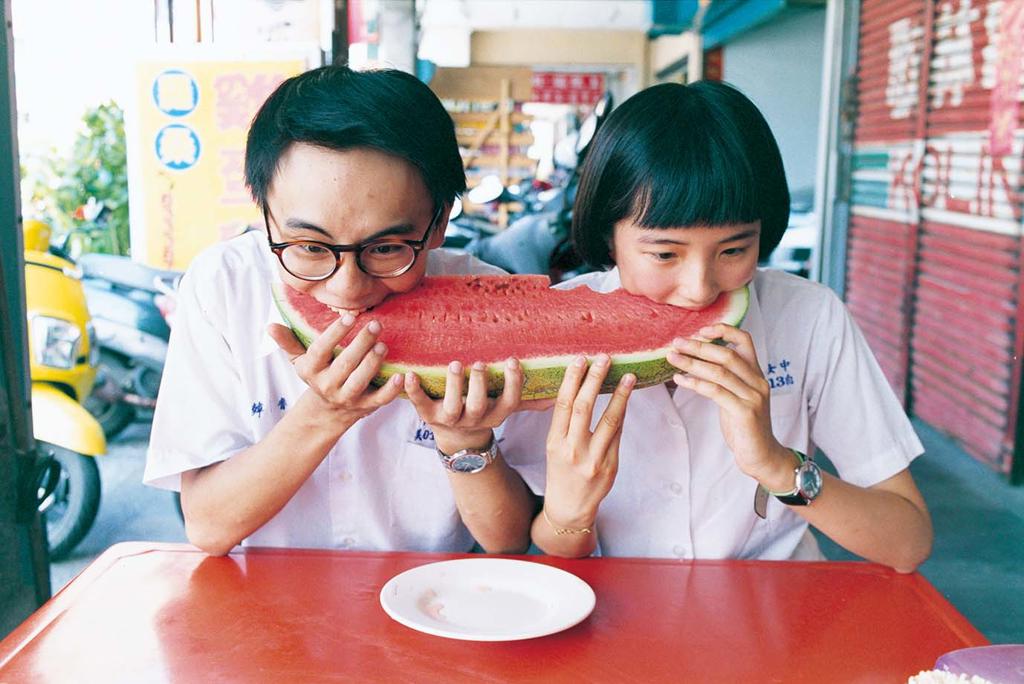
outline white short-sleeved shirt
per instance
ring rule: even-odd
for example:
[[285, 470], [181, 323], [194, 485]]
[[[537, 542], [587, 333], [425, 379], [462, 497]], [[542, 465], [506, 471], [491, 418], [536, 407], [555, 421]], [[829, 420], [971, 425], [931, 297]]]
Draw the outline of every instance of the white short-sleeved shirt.
[[[179, 304], [154, 419], [143, 482], [161, 488], [180, 489], [180, 473], [222, 461], [262, 440], [307, 388], [286, 357], [265, 331], [269, 322], [282, 322], [270, 293], [270, 283], [278, 279], [276, 259], [270, 251], [264, 234], [252, 232], [213, 246], [197, 257], [181, 282]], [[459, 516], [447, 477], [434, 452], [433, 435], [407, 400], [397, 399], [349, 428], [283, 510], [244, 541], [246, 545], [393, 550], [466, 551], [474, 542]], [[428, 253], [427, 274], [503, 273], [469, 255], [437, 249]]]
[[[770, 496], [766, 519], [758, 518], [752, 509], [757, 482], [740, 471], [720, 432], [719, 409], [715, 403], [683, 388], [670, 395], [665, 385], [635, 390], [629, 402], [621, 441], [618, 477], [598, 513], [599, 544], [603, 555], [642, 557], [804, 559], [818, 554], [803, 517]], [[749, 309], [741, 327], [751, 334], [761, 367], [771, 385], [772, 429], [781, 444], [808, 453], [817, 445], [833, 462], [843, 480], [862, 486], [871, 486], [903, 470], [924, 450], [860, 332], [839, 298], [829, 288], [779, 271], [759, 270], [753, 279]], [[500, 443], [505, 459], [523, 475], [533, 492], [543, 494], [545, 479], [545, 440], [551, 412], [514, 414], [505, 423]], [[621, 287], [618, 270], [588, 274], [559, 285], [568, 288], [585, 285], [603, 293]], [[595, 414], [595, 423], [607, 405], [608, 396], [600, 397]]]

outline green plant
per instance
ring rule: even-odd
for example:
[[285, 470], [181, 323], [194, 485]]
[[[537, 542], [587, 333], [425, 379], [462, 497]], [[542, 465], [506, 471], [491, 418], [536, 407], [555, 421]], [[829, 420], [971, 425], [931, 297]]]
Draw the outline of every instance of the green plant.
[[[97, 252], [128, 255], [130, 250], [126, 148], [123, 111], [115, 102], [111, 101], [87, 110], [82, 118], [82, 128], [78, 133], [68, 156], [62, 156], [54, 150], [48, 155], [27, 160], [25, 164], [25, 181], [29, 186], [27, 200], [37, 217], [50, 221], [57, 236], [69, 236], [75, 252]], [[102, 221], [93, 222], [82, 217], [79, 208], [87, 204], [91, 197], [106, 207]]]

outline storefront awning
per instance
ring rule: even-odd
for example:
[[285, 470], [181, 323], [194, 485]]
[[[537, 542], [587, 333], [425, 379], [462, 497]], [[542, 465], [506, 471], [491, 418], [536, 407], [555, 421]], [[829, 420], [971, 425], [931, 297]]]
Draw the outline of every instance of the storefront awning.
[[[711, 0], [701, 19], [700, 31], [703, 38], [705, 50], [719, 46], [769, 20], [786, 7], [788, 0]], [[652, 20], [651, 37], [669, 34], [677, 34], [693, 29], [699, 8], [699, 0], [652, 0]]]

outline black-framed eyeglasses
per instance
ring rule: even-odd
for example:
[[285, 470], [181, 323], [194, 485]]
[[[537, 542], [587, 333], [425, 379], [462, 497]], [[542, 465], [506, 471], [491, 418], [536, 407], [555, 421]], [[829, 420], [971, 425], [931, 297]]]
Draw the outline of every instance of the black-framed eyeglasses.
[[284, 269], [296, 278], [309, 281], [319, 281], [328, 279], [339, 269], [342, 254], [350, 252], [355, 254], [356, 262], [361, 271], [371, 276], [379, 278], [390, 278], [402, 275], [411, 268], [426, 245], [440, 218], [444, 205], [442, 204], [436, 211], [421, 240], [408, 240], [396, 238], [380, 238], [352, 245], [339, 245], [311, 240], [300, 240], [274, 243], [269, 233], [269, 216], [267, 210], [263, 211], [268, 231], [268, 241], [271, 251], [275, 253]]

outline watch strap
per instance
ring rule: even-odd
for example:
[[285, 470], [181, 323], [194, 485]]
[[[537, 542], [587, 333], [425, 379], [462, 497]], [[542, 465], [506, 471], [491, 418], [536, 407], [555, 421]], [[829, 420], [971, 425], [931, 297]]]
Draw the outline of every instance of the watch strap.
[[817, 490], [808, 495], [805, 495], [801, 485], [802, 479], [802, 471], [809, 467], [819, 472], [817, 475], [820, 484], [820, 472], [817, 465], [808, 459], [806, 455], [794, 449], [790, 449], [797, 457], [799, 461], [798, 465], [794, 470], [794, 489], [788, 492], [769, 492], [773, 495], [782, 503], [791, 506], [806, 506], [810, 504], [813, 499], [817, 494]]
[[[778, 498], [791, 497], [798, 495], [799, 491], [799, 484], [794, 479], [794, 487], [790, 490], [782, 492], [778, 492], [767, 490], [769, 494]], [[798, 461], [797, 467], [794, 470], [794, 474], [807, 459], [806, 455], [795, 449], [789, 449], [789, 451], [797, 457]]]

